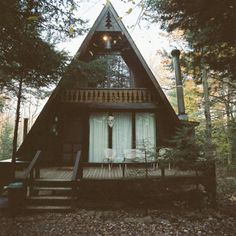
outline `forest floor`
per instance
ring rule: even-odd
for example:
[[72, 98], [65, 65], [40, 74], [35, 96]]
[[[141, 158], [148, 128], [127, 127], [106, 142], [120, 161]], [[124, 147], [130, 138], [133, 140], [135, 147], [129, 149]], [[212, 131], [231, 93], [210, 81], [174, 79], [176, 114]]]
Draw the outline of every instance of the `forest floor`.
[[217, 208], [211, 208], [207, 206], [201, 209], [191, 208], [180, 202], [167, 206], [162, 206], [158, 209], [144, 208], [135, 207], [129, 208], [123, 208], [118, 205], [113, 204], [113, 208], [105, 209], [94, 208], [92, 209], [77, 209], [70, 213], [21, 213], [15, 216], [9, 214], [5, 209], [4, 213], [0, 208], [0, 236], [46, 236], [101, 235], [110, 235], [114, 236], [119, 235], [142, 235], [158, 235], [163, 236], [168, 235], [185, 236], [194, 235], [202, 235], [227, 236], [236, 236], [236, 177], [226, 176], [218, 172], [218, 204]]
[[220, 206], [217, 209], [205, 208], [201, 211], [196, 209], [192, 209], [182, 206], [152, 210], [142, 209], [110, 210], [90, 210], [78, 209], [71, 213], [48, 213], [20, 214], [16, 216], [11, 216], [0, 213], [0, 236], [38, 236], [81, 235], [146, 235], [196, 235], [236, 235], [236, 204], [232, 204]]

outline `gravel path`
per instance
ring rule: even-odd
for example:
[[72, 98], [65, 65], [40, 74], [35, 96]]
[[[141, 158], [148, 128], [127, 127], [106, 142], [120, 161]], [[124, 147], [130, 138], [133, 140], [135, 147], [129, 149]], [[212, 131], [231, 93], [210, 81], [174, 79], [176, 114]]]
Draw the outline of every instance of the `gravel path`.
[[0, 213], [0, 235], [3, 236], [49, 236], [97, 235], [159, 235], [163, 236], [168, 235], [218, 235], [236, 235], [236, 211], [230, 207], [228, 209], [224, 208], [216, 211], [209, 209], [205, 209], [201, 212], [194, 210], [187, 209], [157, 210], [87, 210], [79, 209], [72, 213], [51, 213], [29, 214], [24, 214], [13, 217], [5, 215]]

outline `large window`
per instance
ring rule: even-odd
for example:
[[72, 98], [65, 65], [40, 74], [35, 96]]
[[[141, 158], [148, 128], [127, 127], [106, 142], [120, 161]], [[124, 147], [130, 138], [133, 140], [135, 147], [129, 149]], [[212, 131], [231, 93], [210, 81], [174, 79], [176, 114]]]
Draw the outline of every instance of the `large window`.
[[137, 113], [135, 114], [136, 140], [136, 148], [145, 146], [148, 147], [152, 148], [156, 146], [156, 128], [155, 115], [152, 113]]
[[90, 118], [89, 125], [90, 123], [89, 142], [89, 162], [103, 162], [104, 156], [104, 150], [108, 148], [112, 148], [115, 152], [117, 161], [122, 161], [124, 157], [124, 153], [126, 149], [137, 148], [143, 148], [144, 146], [152, 148], [156, 146], [156, 121], [154, 113], [142, 113], [140, 112], [133, 114], [129, 112], [115, 112], [111, 115], [114, 117], [114, 122], [112, 127], [108, 127], [108, 116], [111, 114], [105, 113], [91, 113]]
[[106, 74], [104, 79], [105, 80], [100, 83], [97, 84], [97, 88], [129, 88], [133, 86], [133, 82], [130, 75], [130, 71], [129, 68], [123, 59], [120, 55], [102, 55], [104, 56], [100, 56], [100, 59], [105, 61], [107, 70], [106, 69]]
[[106, 113], [93, 113], [90, 115], [89, 126], [90, 131], [89, 136], [89, 162], [100, 162], [103, 160], [104, 156], [104, 151], [108, 146], [108, 133], [107, 118]]
[[117, 159], [121, 160], [124, 156], [124, 150], [133, 148], [132, 147], [132, 114], [130, 113], [114, 113], [115, 120], [114, 125], [112, 129], [112, 148], [116, 151], [116, 155]]

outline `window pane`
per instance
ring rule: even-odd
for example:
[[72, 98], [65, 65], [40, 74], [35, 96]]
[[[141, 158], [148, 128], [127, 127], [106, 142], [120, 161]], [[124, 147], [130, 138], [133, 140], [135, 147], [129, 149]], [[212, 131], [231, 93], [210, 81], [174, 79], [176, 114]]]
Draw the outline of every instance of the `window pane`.
[[153, 113], [136, 113], [136, 118], [135, 116], [136, 122], [136, 147], [139, 148], [143, 148], [144, 145], [146, 145], [151, 148], [154, 148], [156, 145], [156, 127], [155, 114]]
[[130, 73], [129, 67], [128, 67], [123, 59], [120, 55], [103, 55], [105, 56], [100, 56], [101, 60], [105, 60], [106, 66], [107, 64], [107, 70], [105, 78], [103, 82], [102, 83], [98, 83], [97, 87], [100, 88], [128, 88], [132, 87], [132, 83]]
[[90, 122], [89, 120], [90, 125], [89, 144], [89, 162], [102, 162], [104, 157], [104, 150], [109, 147], [108, 146], [108, 133], [107, 118], [107, 114], [105, 113], [92, 113], [90, 116]]
[[119, 160], [123, 160], [124, 156], [124, 151], [127, 149], [131, 149], [132, 145], [132, 114], [130, 113], [114, 113], [115, 121], [114, 125], [112, 129], [112, 148], [115, 149], [116, 153], [116, 158]]

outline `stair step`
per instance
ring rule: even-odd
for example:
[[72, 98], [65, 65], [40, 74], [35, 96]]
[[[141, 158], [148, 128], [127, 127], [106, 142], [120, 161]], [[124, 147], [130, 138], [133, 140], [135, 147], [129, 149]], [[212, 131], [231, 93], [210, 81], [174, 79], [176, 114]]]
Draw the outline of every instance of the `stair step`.
[[34, 180], [31, 185], [35, 187], [37, 186], [37, 187], [41, 186], [42, 187], [70, 187], [74, 184], [73, 183], [71, 180], [59, 179], [34, 179]]
[[50, 205], [36, 206], [30, 205], [25, 207], [26, 211], [28, 211], [33, 212], [31, 211], [40, 212], [68, 212], [72, 211], [73, 208], [70, 206], [58, 206]]
[[27, 199], [27, 203], [30, 205], [34, 205], [41, 206], [49, 205], [58, 206], [71, 205], [73, 199], [72, 196], [32, 196]]
[[32, 192], [31, 193], [32, 195], [27, 198], [27, 203], [26, 210], [28, 211], [32, 211], [41, 212], [45, 211], [60, 212], [71, 211], [72, 209], [71, 207], [73, 203], [72, 190], [73, 185], [74, 187], [74, 182], [70, 180], [66, 179], [34, 179], [31, 183]]
[[27, 199], [34, 200], [70, 200], [73, 198], [70, 196], [32, 196]]
[[55, 196], [67, 196], [72, 194], [72, 187], [55, 187], [51, 186], [47, 187], [37, 186], [32, 186], [32, 190], [31, 194], [34, 196], [50, 196], [54, 195]]
[[48, 186], [50, 187], [39, 187], [41, 186], [34, 187], [33, 185], [33, 189], [39, 191], [70, 191], [72, 190], [71, 187], [56, 187], [50, 186], [52, 187]]
[[50, 179], [52, 178], [48, 179], [44, 178], [46, 179], [39, 178], [35, 178], [34, 181], [38, 181], [51, 182], [71, 182], [71, 180], [69, 179]]

